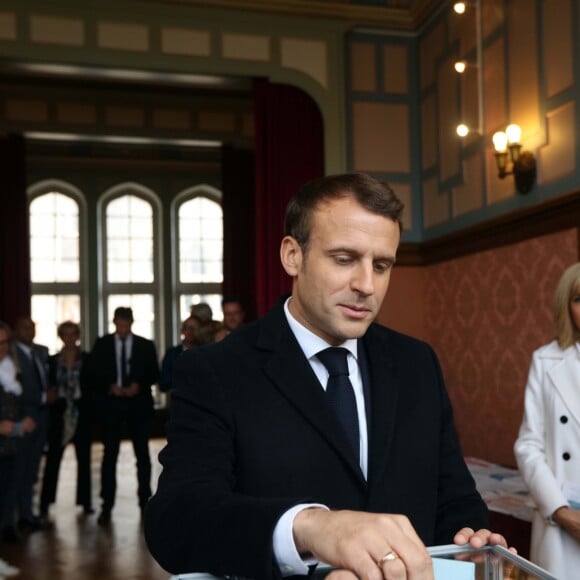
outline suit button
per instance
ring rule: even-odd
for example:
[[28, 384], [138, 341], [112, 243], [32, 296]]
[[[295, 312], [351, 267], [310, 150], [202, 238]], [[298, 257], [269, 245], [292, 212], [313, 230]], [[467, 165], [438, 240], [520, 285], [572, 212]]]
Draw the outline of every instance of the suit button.
[[562, 458], [566, 461], [568, 461], [569, 460], [571, 456], [570, 457], [570, 453], [566, 452], [562, 454]]
[[568, 420], [567, 416], [563, 415], [560, 418], [560, 422], [564, 424], [568, 422]]

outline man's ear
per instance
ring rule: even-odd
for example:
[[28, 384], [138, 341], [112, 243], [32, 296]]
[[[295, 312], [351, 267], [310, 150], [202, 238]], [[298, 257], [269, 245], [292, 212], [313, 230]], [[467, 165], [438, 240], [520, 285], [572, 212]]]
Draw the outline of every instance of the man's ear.
[[283, 268], [289, 276], [294, 277], [297, 275], [301, 267], [302, 261], [302, 251], [297, 241], [292, 236], [285, 236], [281, 242], [280, 253], [280, 257]]

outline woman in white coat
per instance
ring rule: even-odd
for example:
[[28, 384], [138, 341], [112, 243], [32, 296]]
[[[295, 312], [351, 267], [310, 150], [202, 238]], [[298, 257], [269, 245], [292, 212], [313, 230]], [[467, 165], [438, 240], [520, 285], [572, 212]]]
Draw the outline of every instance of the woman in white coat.
[[531, 560], [561, 580], [580, 578], [580, 262], [567, 269], [561, 277], [555, 292], [553, 306], [557, 336], [555, 340], [534, 352], [526, 388], [524, 417], [514, 449], [519, 469], [536, 504], [532, 527]]

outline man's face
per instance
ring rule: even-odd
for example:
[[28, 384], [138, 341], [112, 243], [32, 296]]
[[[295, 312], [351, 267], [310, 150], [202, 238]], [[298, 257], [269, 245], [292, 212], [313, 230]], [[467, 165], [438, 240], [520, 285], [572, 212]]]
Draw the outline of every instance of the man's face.
[[197, 336], [197, 332], [199, 327], [199, 322], [194, 318], [188, 318], [183, 322], [181, 330], [182, 338], [183, 336], [182, 345], [187, 349], [192, 348], [195, 342]]
[[113, 321], [116, 330], [116, 334], [122, 339], [126, 338], [131, 332], [132, 323], [133, 323], [130, 319], [120, 318], [114, 318]]
[[14, 335], [16, 340], [28, 346], [32, 346], [35, 335], [35, 324], [31, 319], [25, 318], [23, 319], [19, 319], [16, 324], [14, 330]]
[[243, 322], [245, 313], [238, 302], [228, 302], [223, 305], [223, 322], [225, 327], [230, 331], [232, 331], [239, 327]]
[[293, 279], [292, 297], [289, 304], [290, 311], [295, 318], [311, 331], [331, 344], [336, 345], [348, 339], [361, 337], [377, 315], [388, 287], [400, 237], [399, 226], [395, 221], [366, 210], [352, 197], [322, 202], [313, 213], [308, 251], [304, 254], [294, 238], [287, 237], [282, 241], [281, 257], [284, 268]]

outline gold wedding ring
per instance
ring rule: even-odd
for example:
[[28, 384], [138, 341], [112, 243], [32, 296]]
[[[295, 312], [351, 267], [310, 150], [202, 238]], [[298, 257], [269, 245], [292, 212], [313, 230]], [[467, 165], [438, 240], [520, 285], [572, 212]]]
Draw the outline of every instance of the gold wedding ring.
[[398, 555], [393, 551], [388, 551], [377, 563], [378, 567], [381, 568], [385, 562], [392, 561], [398, 559]]

